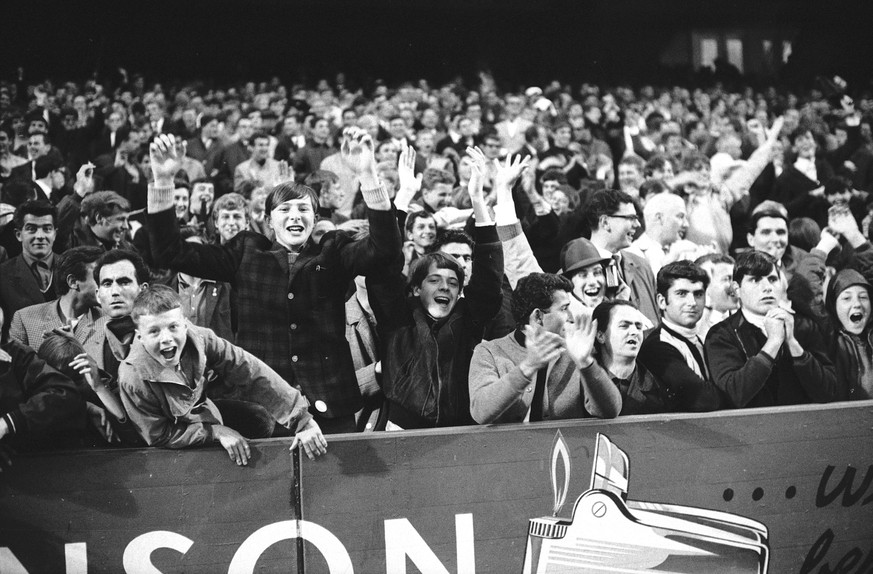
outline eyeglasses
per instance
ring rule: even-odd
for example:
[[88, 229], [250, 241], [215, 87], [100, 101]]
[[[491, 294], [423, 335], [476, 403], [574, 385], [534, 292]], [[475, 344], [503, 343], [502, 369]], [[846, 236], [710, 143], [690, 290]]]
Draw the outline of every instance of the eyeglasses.
[[619, 218], [631, 221], [635, 221], [638, 222], [639, 220], [639, 216], [635, 214], [626, 215], [620, 214], [613, 214], [608, 217], [612, 217]]

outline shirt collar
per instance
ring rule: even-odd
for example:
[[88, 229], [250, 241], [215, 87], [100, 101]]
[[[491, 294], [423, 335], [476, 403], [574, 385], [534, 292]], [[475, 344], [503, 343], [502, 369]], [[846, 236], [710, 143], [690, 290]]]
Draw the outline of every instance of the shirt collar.
[[691, 342], [698, 338], [698, 328], [699, 322], [692, 328], [683, 327], [671, 321], [665, 317], [662, 317], [662, 324], [666, 326], [670, 330], [680, 335]]
[[23, 251], [22, 256], [25, 262], [29, 268], [33, 268], [34, 263], [43, 264], [50, 269], [54, 268], [53, 267], [54, 257], [54, 253], [50, 252], [45, 258], [41, 259], [36, 259], [30, 256], [27, 252]]
[[765, 317], [748, 312], [744, 307], [741, 311], [746, 321], [758, 328], [762, 332], [766, 334], [766, 331], [764, 327], [764, 323]]

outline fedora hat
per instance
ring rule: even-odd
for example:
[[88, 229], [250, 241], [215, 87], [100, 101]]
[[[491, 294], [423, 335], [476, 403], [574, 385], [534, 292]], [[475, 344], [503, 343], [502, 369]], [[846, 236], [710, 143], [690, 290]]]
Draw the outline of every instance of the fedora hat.
[[570, 277], [578, 270], [596, 263], [603, 264], [609, 262], [611, 258], [602, 256], [598, 249], [587, 239], [583, 238], [579, 238], [569, 242], [563, 247], [560, 255], [561, 259], [562, 274], [566, 277]]

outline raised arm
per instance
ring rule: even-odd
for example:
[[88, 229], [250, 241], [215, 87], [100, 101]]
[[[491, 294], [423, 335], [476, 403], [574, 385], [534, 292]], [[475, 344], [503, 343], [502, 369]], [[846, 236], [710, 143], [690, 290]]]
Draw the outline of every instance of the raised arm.
[[[501, 241], [505, 262], [504, 271], [513, 289], [521, 278], [533, 273], [543, 271], [537, 260], [525, 235], [517, 215], [512, 192], [512, 188], [519, 176], [528, 169], [528, 157], [518, 163], [512, 162], [498, 167], [495, 179], [495, 191], [497, 202], [494, 209], [498, 235]], [[547, 213], [551, 210], [546, 201], [542, 201], [537, 208], [537, 213]]]
[[179, 225], [175, 216], [173, 198], [174, 185], [173, 179], [180, 166], [173, 139], [169, 136], [161, 134], [150, 145], [150, 158], [154, 181], [148, 188], [147, 210], [148, 214], [148, 229], [152, 255], [157, 265], [199, 277], [233, 283], [241, 258], [243, 241], [257, 241], [262, 249], [268, 249], [271, 243], [265, 237], [254, 234], [247, 238], [245, 231], [225, 246], [196, 244], [183, 241], [179, 233]]

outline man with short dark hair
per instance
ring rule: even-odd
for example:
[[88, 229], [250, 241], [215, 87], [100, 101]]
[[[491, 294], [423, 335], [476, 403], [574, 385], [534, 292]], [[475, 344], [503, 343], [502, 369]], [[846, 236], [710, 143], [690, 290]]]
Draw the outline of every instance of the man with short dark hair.
[[571, 285], [568, 279], [558, 275], [539, 273], [533, 273], [519, 280], [512, 295], [512, 309], [516, 324], [516, 330], [501, 338], [476, 345], [470, 365], [469, 378], [471, 415], [479, 424], [519, 422], [590, 417], [613, 418], [621, 411], [621, 397], [616, 386], [606, 379], [589, 380], [581, 377], [580, 371], [593, 365], [595, 326], [590, 319], [581, 317], [575, 323], [569, 309]]
[[741, 310], [710, 329], [705, 344], [706, 357], [713, 382], [727, 397], [727, 404], [734, 408], [759, 407], [833, 401], [843, 395], [839, 389], [845, 382], [837, 381], [833, 364], [824, 352], [826, 346], [816, 327], [810, 320], [798, 315], [781, 303], [785, 298], [785, 288], [774, 258], [767, 253], [752, 251], [738, 255], [733, 278], [741, 303]]
[[593, 194], [589, 202], [587, 213], [588, 220], [591, 230], [591, 241], [602, 255], [613, 260], [606, 268], [607, 296], [612, 297], [618, 295], [629, 296], [631, 301], [654, 326], [661, 322], [656, 299], [656, 290], [654, 274], [648, 262], [640, 256], [627, 251], [640, 224], [632, 198], [624, 192], [613, 190], [601, 190]]
[[678, 401], [682, 410], [693, 411], [708, 411], [718, 409], [721, 403], [720, 393], [709, 380], [709, 370], [705, 360], [703, 342], [698, 333], [697, 328], [704, 311], [706, 291], [710, 279], [704, 270], [689, 261], [680, 261], [667, 264], [659, 270], [657, 281], [658, 301], [662, 314], [662, 324], [648, 334], [640, 350], [639, 361], [669, 388]]
[[59, 261], [54, 282], [58, 296], [57, 300], [33, 305], [19, 310], [12, 317], [10, 332], [12, 338], [35, 349], [39, 348], [46, 333], [60, 327], [68, 327], [75, 338], [80, 341], [89, 353], [95, 354], [99, 349], [95, 345], [97, 338], [97, 323], [102, 315], [97, 298], [97, 287], [93, 273], [95, 262], [104, 251], [96, 247], [83, 246], [74, 248], [58, 256]]
[[65, 178], [63, 168], [63, 164], [55, 157], [51, 155], [45, 155], [37, 158], [34, 162], [34, 175], [33, 186], [34, 196], [28, 199], [34, 199], [48, 201], [53, 205], [57, 205], [64, 194], [62, 192], [65, 182]]
[[784, 213], [774, 209], [765, 209], [754, 213], [751, 217], [747, 237], [749, 246], [754, 250], [769, 254], [776, 260], [778, 267], [786, 274], [786, 279], [790, 281], [794, 274], [794, 270], [801, 259], [808, 256], [808, 252], [795, 246], [788, 244], [788, 221]]
[[57, 296], [53, 282], [56, 263], [53, 247], [56, 237], [57, 209], [49, 203], [42, 201], [27, 201], [16, 209], [13, 220], [16, 231], [16, 236], [22, 247], [22, 253], [0, 265], [0, 304], [10, 318], [20, 309], [32, 305], [55, 300]]

